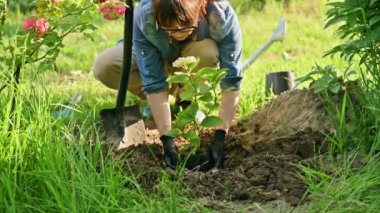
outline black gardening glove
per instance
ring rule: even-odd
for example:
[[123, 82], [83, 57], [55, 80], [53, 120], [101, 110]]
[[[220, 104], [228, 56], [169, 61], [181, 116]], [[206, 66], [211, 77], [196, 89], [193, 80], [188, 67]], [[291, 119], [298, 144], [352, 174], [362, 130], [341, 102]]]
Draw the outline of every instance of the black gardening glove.
[[177, 166], [178, 162], [178, 153], [176, 148], [174, 144], [174, 137], [166, 136], [167, 135], [162, 135], [160, 138], [161, 142], [162, 140], [164, 151], [164, 159], [167, 166], [173, 169]]
[[222, 130], [216, 130], [215, 132], [214, 139], [211, 145], [211, 161], [213, 162], [214, 168], [223, 168], [224, 160], [224, 143], [226, 139], [226, 131]]

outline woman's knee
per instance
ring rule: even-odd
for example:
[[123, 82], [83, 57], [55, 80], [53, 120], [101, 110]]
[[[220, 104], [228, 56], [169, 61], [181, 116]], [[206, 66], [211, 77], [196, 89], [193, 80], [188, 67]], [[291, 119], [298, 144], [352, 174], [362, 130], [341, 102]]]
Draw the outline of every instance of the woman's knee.
[[181, 52], [181, 56], [183, 57], [188, 56], [192, 56], [199, 57], [200, 61], [199, 63], [199, 67], [214, 67], [218, 65], [219, 61], [219, 53], [218, 48], [215, 42], [211, 39], [205, 39], [200, 41], [194, 42], [192, 42], [185, 46]]
[[96, 57], [93, 67], [93, 73], [95, 78], [101, 81], [104, 77], [106, 77], [107, 70], [109, 70], [110, 64], [108, 60], [101, 55], [100, 55]]
[[121, 71], [122, 61], [120, 61], [119, 50], [120, 52], [119, 48], [112, 47], [104, 51], [97, 56], [94, 63], [93, 67], [93, 71], [94, 77], [108, 87], [114, 89], [118, 89], [118, 83], [119, 85]]

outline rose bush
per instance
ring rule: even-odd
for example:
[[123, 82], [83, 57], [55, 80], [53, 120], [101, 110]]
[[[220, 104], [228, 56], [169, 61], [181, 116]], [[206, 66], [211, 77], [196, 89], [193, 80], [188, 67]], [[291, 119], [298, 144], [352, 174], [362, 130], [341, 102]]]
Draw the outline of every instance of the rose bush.
[[36, 9], [31, 16], [25, 17], [24, 22], [17, 33], [11, 34], [9, 29], [14, 29], [7, 19], [8, 14], [6, 1], [0, 0], [1, 13], [0, 28], [0, 52], [6, 53], [0, 55], [0, 61], [4, 63], [5, 68], [1, 70], [1, 75], [0, 93], [9, 85], [16, 85], [12, 87], [17, 89], [17, 85], [19, 83], [20, 75], [26, 64], [31, 64], [40, 61], [40, 65], [51, 64], [56, 60], [60, 51], [64, 46], [63, 41], [65, 37], [73, 33], [80, 33], [92, 39], [91, 35], [96, 28], [93, 22], [97, 17], [101, 15], [108, 20], [115, 20], [121, 18], [126, 11], [127, 5], [119, 0], [96, 0], [92, 1], [86, 0], [36, 0]]
[[[37, 3], [37, 14], [31, 18], [27, 17], [24, 22], [23, 29], [25, 31], [29, 31], [35, 33], [35, 38], [40, 38], [44, 34], [48, 32], [50, 25], [46, 18], [52, 17], [54, 19], [53, 15], [60, 16], [62, 13], [63, 5], [60, 9], [59, 3], [63, 3], [62, 0], [38, 0]], [[100, 4], [99, 11], [103, 16], [106, 20], [116, 20], [120, 18], [125, 12], [126, 8], [126, 4], [117, 0], [100, 0], [95, 3]], [[64, 3], [68, 2], [63, 2]]]
[[[71, 33], [82, 33], [83, 35], [91, 38], [91, 32], [96, 30], [96, 26], [92, 23], [96, 16], [102, 15], [106, 20], [115, 20], [121, 18], [125, 12], [127, 5], [119, 0], [96, 0], [92, 1], [84, 0], [38, 0], [35, 2], [36, 10], [31, 16], [26, 17], [22, 26], [22, 30], [15, 34], [4, 36], [7, 26], [7, 1], [2, 1], [2, 19], [0, 23], [0, 36], [1, 51], [8, 53], [0, 55], [0, 61], [4, 61], [9, 68], [16, 67], [16, 72], [21, 69], [23, 65], [36, 62], [40, 62], [49, 63], [54, 61], [58, 56], [60, 49], [64, 47], [63, 43], [63, 39]], [[8, 74], [8, 80], [12, 80], [12, 75]]]

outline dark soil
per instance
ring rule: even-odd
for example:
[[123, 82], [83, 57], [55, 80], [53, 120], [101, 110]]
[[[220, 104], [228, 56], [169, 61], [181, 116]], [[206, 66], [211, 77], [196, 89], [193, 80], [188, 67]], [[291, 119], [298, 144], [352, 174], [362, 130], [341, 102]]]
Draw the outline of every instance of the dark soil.
[[[230, 131], [225, 149], [226, 156], [224, 169], [212, 170], [207, 172], [191, 171], [186, 171], [184, 177], [184, 191], [197, 198], [206, 198], [214, 202], [222, 201], [235, 202], [240, 202], [244, 201], [252, 203], [257, 202], [263, 203], [276, 200], [284, 200], [291, 205], [296, 205], [308, 199], [305, 194], [307, 186], [302, 180], [299, 169], [295, 166], [303, 161], [314, 157], [315, 153], [322, 153], [326, 152], [327, 147], [324, 143], [324, 133], [329, 132], [331, 127], [325, 116], [322, 103], [316, 95], [309, 91], [303, 90], [297, 90], [290, 92], [286, 92], [263, 107], [250, 117], [238, 122]], [[125, 149], [126, 170], [136, 175], [136, 179], [143, 188], [149, 191], [160, 182], [165, 167], [163, 163], [162, 149], [156, 138], [156, 143], [149, 143]], [[210, 140], [211, 136], [204, 138], [205, 142]], [[170, 171], [173, 175], [176, 172]]]

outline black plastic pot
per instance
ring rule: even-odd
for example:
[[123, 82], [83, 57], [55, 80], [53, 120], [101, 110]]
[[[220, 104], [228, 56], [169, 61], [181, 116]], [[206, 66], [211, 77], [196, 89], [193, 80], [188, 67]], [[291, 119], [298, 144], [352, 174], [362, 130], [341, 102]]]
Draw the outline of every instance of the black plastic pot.
[[292, 90], [295, 86], [295, 81], [294, 83], [295, 77], [294, 72], [290, 71], [282, 71], [280, 72], [275, 72], [267, 73], [266, 76], [266, 91], [265, 89], [266, 96], [269, 96], [273, 91], [273, 94], [278, 95], [285, 91]]

